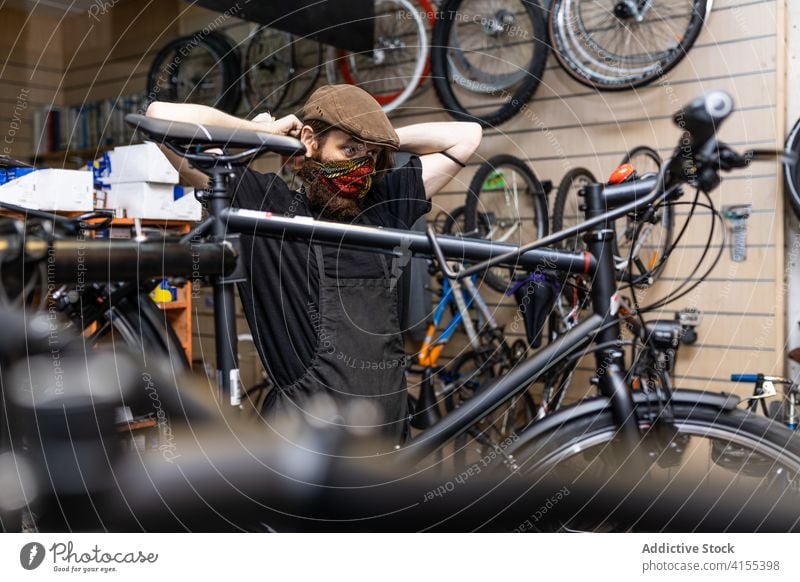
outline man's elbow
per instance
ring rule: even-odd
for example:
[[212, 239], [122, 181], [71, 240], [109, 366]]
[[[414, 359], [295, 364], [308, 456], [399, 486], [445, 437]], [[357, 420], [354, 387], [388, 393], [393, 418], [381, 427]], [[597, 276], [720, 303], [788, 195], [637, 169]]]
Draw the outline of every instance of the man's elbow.
[[462, 122], [465, 126], [464, 136], [465, 146], [470, 148], [470, 155], [477, 150], [482, 140], [483, 127], [478, 123], [474, 122]]
[[163, 103], [156, 101], [152, 101], [148, 106], [145, 112], [145, 116], [150, 117], [163, 119], [164, 115], [163, 110]]

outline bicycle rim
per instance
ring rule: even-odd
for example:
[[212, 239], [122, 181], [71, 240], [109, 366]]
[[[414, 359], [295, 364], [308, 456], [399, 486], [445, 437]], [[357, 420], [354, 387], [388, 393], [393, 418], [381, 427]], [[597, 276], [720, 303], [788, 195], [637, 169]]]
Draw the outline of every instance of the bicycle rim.
[[240, 85], [240, 65], [233, 46], [224, 36], [212, 33], [206, 37], [198, 39], [193, 36], [181, 37], [165, 46], [156, 56], [148, 73], [147, 93], [148, 99], [209, 105], [230, 113], [235, 112], [241, 98]]
[[537, 3], [518, 0], [502, 3], [485, 0], [445, 0], [440, 9], [441, 16], [434, 25], [431, 59], [434, 85], [445, 108], [456, 118], [478, 122], [486, 127], [499, 124], [516, 114], [532, 96], [538, 86], [543, 73], [548, 49], [545, 41], [546, 27], [541, 7]]
[[639, 222], [633, 215], [616, 220], [615, 256], [619, 277], [643, 285], [649, 285], [658, 278], [665, 266], [664, 256], [672, 244], [674, 224], [674, 212], [670, 204], [661, 204], [656, 211], [654, 222]]
[[570, 0], [553, 0], [550, 18], [550, 32], [556, 55], [563, 68], [579, 82], [597, 89], [620, 90], [643, 86], [662, 76], [680, 62], [693, 45], [700, 33], [707, 13], [707, 0], [671, 0], [645, 3], [641, 13], [637, 12], [637, 3]]
[[[484, 238], [494, 241], [522, 245], [547, 235], [549, 230], [546, 195], [540, 182], [525, 161], [508, 155], [500, 155], [489, 159], [479, 167], [470, 184], [465, 205], [465, 227], [467, 232], [472, 232], [479, 228], [478, 214], [486, 215], [491, 228]], [[491, 287], [500, 292], [505, 292], [513, 277], [511, 270], [503, 266], [488, 270], [484, 278]]]
[[428, 58], [428, 45], [425, 21], [417, 8], [407, 0], [376, 0], [374, 22], [375, 46], [367, 53], [351, 53], [329, 48], [326, 66], [329, 82], [336, 82], [340, 77], [344, 83], [356, 85], [368, 91], [381, 105], [385, 112], [392, 111], [409, 99], [422, 81]]
[[[781, 499], [787, 495], [797, 498], [800, 493], [798, 478], [800, 474], [800, 446], [792, 433], [776, 423], [741, 410], [726, 410], [702, 405], [698, 400], [672, 406], [673, 422], [652, 419], [640, 422], [644, 437], [632, 454], [618, 446], [617, 429], [608, 410], [582, 418], [576, 417], [532, 438], [520, 435], [520, 444], [510, 451], [516, 463], [515, 470], [534, 479], [553, 479], [567, 488], [578, 483], [596, 483], [597, 499], [602, 498], [605, 487], [614, 482], [625, 483], [640, 494], [651, 496], [653, 504], [668, 500], [675, 490], [696, 495], [733, 488]], [[595, 511], [590, 500], [580, 511], [562, 517], [558, 524], [565, 530], [636, 530], [641, 515], [622, 516], [604, 506], [602, 512]], [[693, 522], [664, 520], [663, 529], [725, 529], [736, 516], [729, 516], [729, 522], [709, 523], [704, 515], [692, 516]], [[632, 458], [645, 464], [634, 469], [631, 463]], [[646, 405], [639, 403], [638, 412], [646, 412]]]
[[285, 97], [291, 82], [294, 66], [291, 43], [293, 36], [284, 32], [262, 26], [254, 32], [247, 46], [245, 56], [244, 89], [245, 100], [250, 111], [277, 111]]

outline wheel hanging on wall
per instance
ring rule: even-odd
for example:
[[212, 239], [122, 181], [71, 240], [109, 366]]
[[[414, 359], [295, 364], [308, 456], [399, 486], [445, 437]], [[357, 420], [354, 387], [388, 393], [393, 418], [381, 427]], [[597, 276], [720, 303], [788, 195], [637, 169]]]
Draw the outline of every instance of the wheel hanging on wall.
[[150, 68], [147, 78], [147, 101], [167, 101], [208, 105], [229, 113], [235, 113], [241, 100], [241, 63], [233, 42], [223, 34], [212, 32], [208, 34], [197, 33], [175, 39], [158, 52]]
[[[467, 236], [486, 238], [493, 241], [522, 245], [546, 236], [549, 230], [547, 199], [543, 186], [531, 168], [525, 161], [509, 155], [499, 155], [489, 159], [480, 166], [470, 183], [466, 199], [463, 225]], [[513, 280], [513, 274], [510, 269], [503, 267], [494, 267], [485, 273], [484, 280], [491, 287], [500, 292], [505, 292]]]
[[486, 127], [497, 125], [511, 118], [529, 101], [539, 84], [544, 71], [548, 50], [545, 16], [539, 3], [528, 0], [516, 0], [500, 3], [489, 0], [444, 0], [433, 30], [431, 54], [431, 67], [434, 86], [445, 109], [456, 119], [477, 122]]
[[242, 78], [242, 90], [245, 102], [250, 112], [268, 111], [274, 113], [278, 111], [289, 111], [303, 102], [315, 85], [321, 73], [322, 59], [322, 46], [313, 39], [296, 37], [288, 33], [262, 26], [253, 32], [245, 50], [244, 71]]
[[375, 46], [367, 53], [351, 53], [331, 48], [326, 57], [326, 72], [329, 83], [334, 84], [342, 82], [359, 86], [373, 95], [387, 113], [397, 108], [409, 99], [424, 79], [428, 60], [428, 45], [426, 29], [426, 19], [419, 13], [421, 9], [407, 0], [375, 0]]
[[564, 70], [580, 83], [599, 90], [623, 90], [645, 86], [667, 73], [681, 61], [692, 47], [700, 33], [711, 7], [711, 0], [660, 0], [656, 2], [633, 2], [622, 0], [611, 2], [576, 0], [552, 0], [550, 10], [549, 31], [555, 55]]

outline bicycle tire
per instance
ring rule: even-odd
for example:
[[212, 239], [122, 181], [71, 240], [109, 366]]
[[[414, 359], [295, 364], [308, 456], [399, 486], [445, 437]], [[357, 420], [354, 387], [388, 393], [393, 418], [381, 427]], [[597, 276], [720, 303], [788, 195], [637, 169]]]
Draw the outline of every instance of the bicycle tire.
[[[633, 148], [626, 153], [621, 160], [620, 165], [628, 164], [632, 164], [638, 175], [643, 175], [649, 173], [653, 173], [658, 172], [663, 162], [662, 158], [654, 148], [645, 145], [641, 145]], [[655, 168], [648, 168], [644, 171], [634, 163], [636, 158], [643, 157], [652, 162]]]
[[[520, 245], [545, 236], [549, 233], [547, 198], [542, 185], [533, 171], [525, 161], [510, 155], [503, 154], [490, 158], [480, 166], [471, 180], [464, 205], [465, 211], [464, 224], [466, 232], [479, 232], [478, 214], [484, 214], [494, 221], [489, 236], [489, 240], [499, 240]], [[499, 292], [504, 293], [513, 279], [513, 274], [510, 269], [500, 267], [489, 269], [484, 275], [484, 279], [489, 286]], [[496, 197], [491, 193], [499, 191], [491, 184], [492, 180], [501, 184], [505, 204], [498, 204], [499, 209], [504, 212], [502, 217], [492, 213]], [[494, 227], [506, 223], [510, 223], [509, 231], [502, 233]], [[525, 189], [520, 197], [518, 191], [517, 176], [522, 179]], [[515, 227], [519, 235], [513, 234]], [[514, 226], [514, 220], [519, 227]]]
[[[798, 219], [800, 219], [800, 164], [784, 164], [783, 169], [784, 185], [793, 211]], [[785, 143], [785, 149], [796, 154], [800, 154], [800, 119], [798, 119], [789, 134]]]
[[[235, 113], [241, 100], [241, 64], [233, 43], [226, 37], [219, 33], [213, 32], [202, 36], [193, 35], [180, 37], [170, 42], [156, 54], [147, 75], [147, 100], [152, 101], [163, 100], [177, 102], [188, 102], [208, 105], [229, 113]], [[201, 85], [215, 69], [218, 69], [216, 80], [218, 86], [216, 90], [205, 92]], [[192, 79], [183, 79], [178, 76], [184, 68], [183, 74], [190, 63], [199, 68]], [[193, 51], [205, 51], [205, 58], [200, 52], [192, 56]]]
[[477, 231], [467, 231], [465, 224], [465, 207], [462, 205], [447, 213], [442, 226], [442, 234], [450, 236], [460, 236], [484, 238], [489, 232], [491, 227], [488, 216], [484, 213], [479, 213], [476, 223]]
[[[446, 111], [458, 120], [479, 122], [484, 128], [499, 125], [519, 113], [535, 92], [543, 75], [547, 58], [548, 47], [545, 17], [540, 5], [532, 0], [521, 0], [521, 13], [526, 16], [525, 24], [515, 33], [521, 35], [533, 50], [529, 60], [523, 63], [515, 63], [513, 59], [492, 56], [484, 47], [471, 47], [465, 41], [468, 35], [458, 35], [458, 41], [452, 40], [456, 33], [456, 22], [463, 4], [472, 0], [445, 0], [441, 6], [432, 32], [431, 67], [434, 88]], [[507, 80], [509, 73], [495, 70], [499, 63], [510, 64], [512, 75], [519, 73], [521, 77], [518, 83], [512, 87], [488, 84], [488, 90], [476, 92], [493, 95], [501, 93], [501, 104], [498, 108], [479, 98], [475, 104], [471, 103], [480, 83], [472, 83], [468, 80], [457, 81], [453, 75], [459, 71], [452, 63], [468, 60], [465, 54], [490, 58], [494, 64], [489, 67], [475, 67], [482, 75], [486, 73], [485, 69], [493, 69], [487, 74], [500, 75]], [[494, 15], [482, 19], [488, 23], [483, 25], [484, 36], [499, 33], [493, 26], [502, 19]], [[472, 10], [473, 15], [472, 24], [481, 25], [481, 19], [475, 20], [480, 10]], [[502, 34], [513, 40], [510, 27], [506, 29], [504, 24]], [[459, 95], [457, 87], [468, 87], [467, 92], [473, 95]], [[455, 60], [447, 54], [452, 50], [458, 53]], [[504, 6], [505, 13], [516, 15], [516, 11], [510, 11]], [[478, 112], [487, 107], [492, 110], [484, 113]], [[488, 24], [492, 24], [491, 30], [487, 29]]]
[[[266, 26], [260, 26], [252, 33], [244, 54], [244, 69], [242, 77], [242, 92], [245, 104], [251, 112], [260, 110], [277, 111], [283, 102], [292, 79], [291, 72], [294, 66], [291, 34], [273, 29]], [[266, 70], [269, 74], [263, 74]]]
[[[693, 46], [701, 31], [710, 10], [706, 0], [694, 0], [687, 26], [677, 33], [673, 28], [659, 36], [651, 30], [642, 32], [643, 38], [678, 38], [676, 46], [658, 50], [665, 56], [654, 53], [649, 57], [652, 62], [646, 66], [639, 66], [648, 56], [629, 55], [625, 56], [617, 54], [594, 41], [593, 34], [610, 29], [601, 27], [594, 31], [588, 30], [582, 18], [572, 13], [578, 0], [552, 0], [548, 27], [555, 55], [562, 68], [573, 78], [580, 83], [597, 90], [616, 91], [632, 89], [648, 85], [677, 66]], [[639, 29], [639, 23], [630, 24], [631, 15], [619, 16], [617, 11], [625, 8], [624, 3], [618, 3], [613, 11], [597, 12], [604, 20], [592, 25], [598, 26], [607, 21], [610, 26], [629, 34], [636, 34]], [[577, 23], [582, 30], [567, 33], [566, 22]], [[623, 64], [633, 66], [627, 74], [619, 68]], [[673, 20], [678, 17], [669, 13], [662, 21]], [[624, 45], [645, 46], [641, 39], [637, 42]], [[573, 45], [568, 42], [568, 36], [577, 39]], [[617, 68], [616, 75], [610, 72], [616, 63]], [[593, 71], [589, 65], [593, 61], [597, 69]], [[649, 9], [644, 21], [653, 11]], [[647, 24], [652, 27], [653, 18]], [[596, 1], [592, 6], [600, 6]]]
[[[564, 176], [559, 184], [553, 204], [552, 232], [558, 232], [569, 226], [573, 226], [583, 221], [579, 208], [579, 201], [576, 188], [581, 188], [586, 185], [596, 182], [596, 177], [587, 169], [578, 167], [572, 169]], [[559, 242], [559, 246], [565, 250], [584, 251], [586, 246], [581, 236], [577, 235], [576, 237]]]
[[[426, 71], [429, 66], [428, 53], [429, 48], [425, 23], [420, 13], [409, 0], [376, 0], [376, 26], [382, 27], [376, 30], [376, 45], [369, 55], [351, 53], [330, 47], [328, 51], [326, 61], [326, 74], [330, 84], [341, 82], [358, 86], [368, 91], [378, 102], [386, 113], [395, 110], [409, 99], [424, 80]], [[409, 14], [416, 30], [415, 37], [410, 43], [402, 39], [405, 34], [396, 35], [400, 25], [397, 21], [408, 20]], [[391, 17], [387, 19], [377, 16], [379, 9], [388, 8], [387, 13], [392, 10], [391, 5], [395, 6], [395, 23], [392, 27]], [[369, 80], [364, 73], [377, 71], [378, 78]], [[433, 8], [428, 4], [425, 10], [426, 15], [432, 14]], [[379, 85], [387, 81], [395, 81], [387, 88]], [[414, 52], [413, 60], [402, 60], [410, 57], [405, 52]], [[406, 63], [414, 63], [410, 71], [405, 71]], [[395, 87], [398, 80], [403, 88]], [[359, 68], [365, 72], [359, 74]]]
[[[251, 112], [265, 110], [272, 113], [291, 112], [307, 99], [321, 75], [323, 52], [322, 45], [310, 38], [298, 37], [262, 26], [253, 32], [245, 52], [245, 63], [242, 81], [242, 90], [244, 101]], [[285, 66], [285, 75], [280, 73], [276, 89], [269, 90], [269, 82], [260, 81], [257, 71], [271, 67], [274, 69]], [[276, 39], [283, 39], [284, 43], [275, 50], [271, 47], [263, 48], [270, 34], [274, 34]], [[265, 94], [273, 96], [269, 100]], [[265, 51], [273, 50], [264, 55]]]
[[[645, 472], [654, 500], [666, 490], [658, 485], [665, 487], [668, 479], [686, 478], [698, 488], [713, 481], [725, 483], [724, 479], [759, 480], [770, 476], [772, 487], [787, 479], [785, 493], [792, 489], [792, 481], [800, 471], [800, 440], [778, 423], [734, 407], [738, 400], [724, 394], [710, 394], [686, 390], [673, 392], [672, 405], [667, 409], [672, 420], [662, 416], [657, 403], [640, 393], [635, 399], [640, 425], [646, 436], [638, 446], [650, 460]], [[610, 467], [609, 460], [617, 434], [608, 399], [597, 397], [566, 407], [523, 430], [516, 441], [505, 450], [512, 463], [499, 461], [496, 465], [534, 478], [557, 475], [568, 483], [579, 471], [598, 479], [598, 495], [602, 495], [605, 481], [620, 466]], [[609, 516], [591, 516], [591, 507], [575, 517], [575, 525], [561, 523], [564, 528], [605, 529]], [[625, 530], [635, 526], [635, 520], [631, 523], [611, 523], [615, 530]], [[593, 518], [598, 522], [588, 525], [584, 520]], [[799, 494], [795, 485], [791, 495]], [[669, 487], [678, 485], [669, 480]], [[789, 476], [780, 473], [785, 468]], [[699, 524], [704, 516], [698, 516]]]
[[[158, 308], [146, 293], [140, 292], [122, 298], [104, 312], [101, 319], [96, 319], [99, 328], [89, 337], [89, 343], [93, 345], [107, 338], [113, 343], [120, 340], [128, 347], [142, 356], [146, 365], [149, 357], [166, 358], [174, 369], [187, 370], [191, 368], [185, 352], [174, 330], [166, 321], [165, 312]], [[95, 322], [83, 321], [85, 328]]]

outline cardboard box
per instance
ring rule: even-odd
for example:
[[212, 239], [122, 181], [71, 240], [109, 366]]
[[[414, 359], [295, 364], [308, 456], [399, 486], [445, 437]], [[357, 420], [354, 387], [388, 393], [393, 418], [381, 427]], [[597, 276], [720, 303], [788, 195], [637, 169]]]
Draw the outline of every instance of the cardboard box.
[[121, 210], [123, 216], [128, 218], [161, 219], [199, 221], [202, 216], [202, 208], [195, 198], [193, 189], [170, 184], [143, 182], [135, 183], [117, 183], [108, 185], [106, 191], [106, 209]]
[[52, 211], [89, 211], [93, 209], [94, 198], [93, 181], [92, 173], [88, 171], [56, 169], [44, 169], [32, 172], [12, 180], [0, 186], [0, 200], [32, 209]]
[[104, 184], [110, 184], [144, 182], [150, 182], [168, 184], [179, 184], [179, 174], [156, 144], [151, 142], [140, 144], [117, 147], [108, 154], [109, 167], [106, 174], [99, 179]]

